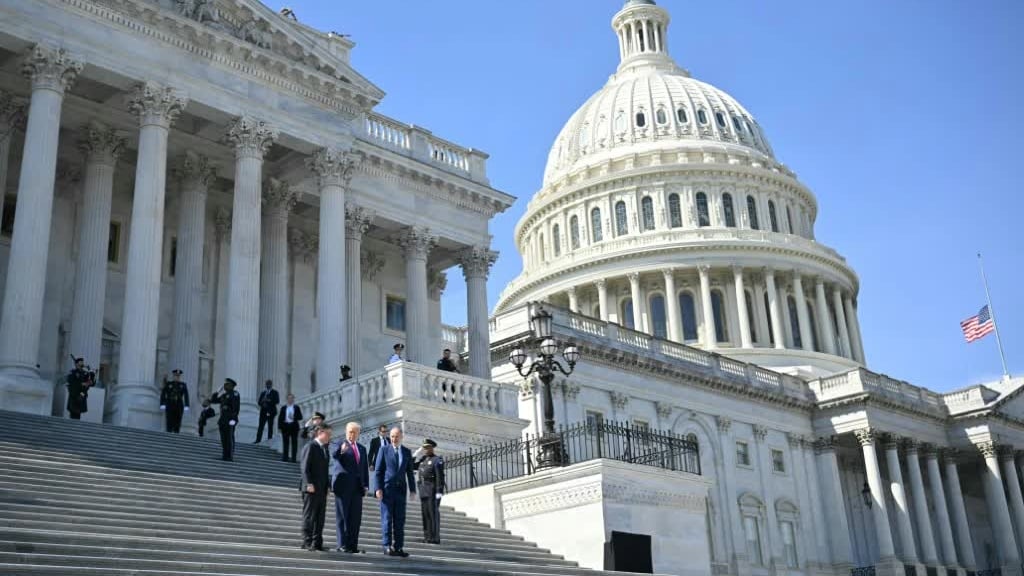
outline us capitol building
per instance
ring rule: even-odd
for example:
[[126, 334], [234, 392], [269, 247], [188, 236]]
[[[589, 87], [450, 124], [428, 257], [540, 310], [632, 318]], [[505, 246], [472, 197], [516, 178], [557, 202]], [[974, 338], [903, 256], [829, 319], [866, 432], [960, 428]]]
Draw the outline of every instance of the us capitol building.
[[[266, 378], [334, 421], [397, 422], [413, 442], [431, 436], [452, 456], [543, 433], [545, 387], [510, 364], [510, 352], [536, 348], [531, 320], [542, 306], [552, 314], [551, 338], [583, 353], [572, 374], [552, 381], [553, 412], [559, 425], [621, 423], [633, 430], [662, 430], [699, 447], [698, 461], [685, 472], [640, 465], [618, 453], [521, 477], [480, 469], [479, 485], [446, 495], [447, 504], [589, 567], [602, 568], [604, 548], [617, 532], [648, 537], [654, 572], [693, 575], [1021, 575], [1023, 545], [1024, 379], [1005, 379], [943, 394], [868, 370], [859, 328], [858, 277], [840, 253], [815, 241], [818, 200], [772, 150], [764, 128], [734, 97], [694, 78], [668, 55], [670, 14], [652, 0], [629, 0], [611, 21], [622, 62], [606, 84], [573, 114], [554, 142], [542, 183], [513, 233], [525, 267], [488, 311], [486, 281], [494, 261], [488, 223], [516, 200], [488, 183], [486, 153], [447, 140], [424, 128], [373, 112], [385, 93], [349, 63], [354, 42], [248, 0], [0, 0], [0, 272], [4, 273], [0, 330], [0, 407], [63, 416], [68, 355], [83, 356], [101, 375], [84, 418], [130, 427], [160, 429], [159, 382], [173, 367], [182, 369], [196, 405], [228, 376], [238, 381], [243, 403], [240, 438], [254, 434], [257, 394]], [[467, 327], [442, 325], [440, 300], [452, 273], [467, 284]], [[458, 353], [460, 374], [432, 368], [444, 346]], [[405, 361], [384, 365], [394, 342], [407, 344]], [[353, 367], [354, 379], [338, 382], [343, 363]]]

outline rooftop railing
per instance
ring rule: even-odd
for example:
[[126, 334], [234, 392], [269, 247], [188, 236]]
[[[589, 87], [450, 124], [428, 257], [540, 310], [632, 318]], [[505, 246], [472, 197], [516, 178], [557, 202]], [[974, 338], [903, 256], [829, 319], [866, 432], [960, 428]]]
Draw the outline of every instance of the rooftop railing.
[[394, 152], [434, 166], [451, 173], [465, 177], [476, 182], [487, 183], [486, 168], [487, 153], [464, 147], [434, 136], [430, 131], [414, 125], [405, 124], [380, 114], [372, 113], [366, 117], [364, 136], [365, 140]]

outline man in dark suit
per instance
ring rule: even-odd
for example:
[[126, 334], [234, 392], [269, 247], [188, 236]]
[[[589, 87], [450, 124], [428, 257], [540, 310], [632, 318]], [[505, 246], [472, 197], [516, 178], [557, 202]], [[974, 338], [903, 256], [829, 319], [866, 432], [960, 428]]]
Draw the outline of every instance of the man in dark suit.
[[265, 383], [265, 389], [258, 398], [259, 416], [256, 444], [261, 442], [265, 425], [267, 429], [267, 440], [272, 439], [273, 433], [273, 418], [279, 414], [277, 408], [280, 402], [279, 393], [274, 389], [272, 380], [267, 379]]
[[402, 431], [397, 426], [389, 431], [390, 445], [382, 447], [377, 459], [375, 472], [376, 480], [376, 498], [381, 502], [382, 544], [385, 554], [392, 556], [408, 557], [410, 555], [404, 551], [404, 530], [406, 515], [407, 493], [415, 497], [416, 489], [413, 468], [413, 460], [411, 451], [402, 445]]
[[311, 551], [323, 551], [323, 532], [325, 520], [327, 495], [329, 487], [330, 456], [329, 451], [331, 428], [329, 424], [323, 423], [315, 428], [312, 433], [314, 440], [306, 444], [302, 449], [300, 469], [301, 473], [300, 488], [303, 500], [302, 515], [302, 525], [303, 549]]
[[378, 435], [370, 441], [369, 450], [369, 464], [371, 472], [375, 470], [376, 461], [381, 447], [389, 445], [388, 428], [384, 423], [378, 426]]
[[345, 438], [331, 445], [331, 483], [335, 498], [335, 508], [337, 543], [337, 551], [348, 553], [362, 553], [358, 546], [362, 515], [362, 502], [367, 493], [369, 481], [368, 460], [365, 447], [357, 442], [361, 429], [358, 423], [351, 422], [346, 425]]
[[299, 430], [303, 417], [300, 407], [294, 403], [294, 394], [288, 394], [286, 398], [286, 405], [281, 407], [278, 417], [277, 425], [282, 435], [282, 446], [283, 452], [282, 461], [287, 461], [296, 462]]

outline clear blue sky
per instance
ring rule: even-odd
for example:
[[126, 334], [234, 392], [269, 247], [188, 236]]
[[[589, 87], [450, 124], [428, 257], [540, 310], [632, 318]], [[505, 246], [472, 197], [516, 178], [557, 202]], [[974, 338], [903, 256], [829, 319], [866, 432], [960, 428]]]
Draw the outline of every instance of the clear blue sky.
[[[842, 253], [861, 276], [859, 310], [869, 367], [941, 392], [1000, 376], [994, 336], [967, 346], [957, 324], [985, 304], [975, 253], [985, 253], [992, 295], [1012, 373], [1024, 375], [1024, 308], [1020, 302], [1024, 276], [1024, 245], [1019, 220], [1024, 211], [1024, 187], [1018, 175], [1024, 126], [1024, 42], [1019, 30], [1024, 20], [1024, 2], [1017, 0], [867, 0], [852, 2], [733, 0], [660, 0], [673, 17], [668, 40], [673, 57], [695, 76], [731, 93], [760, 120], [777, 154], [816, 193], [820, 206], [816, 229], [818, 239]], [[490, 304], [522, 266], [510, 235], [528, 200], [540, 186], [548, 151], [563, 123], [614, 71], [619, 55], [609, 22], [622, 0], [448, 0], [270, 0], [271, 7], [291, 6], [303, 23], [353, 36], [353, 66], [388, 93], [378, 111], [491, 154], [488, 169], [492, 184], [520, 200], [491, 224], [495, 247], [502, 254], [490, 280]], [[464, 285], [458, 271], [452, 269], [443, 303], [446, 323], [465, 322]]]

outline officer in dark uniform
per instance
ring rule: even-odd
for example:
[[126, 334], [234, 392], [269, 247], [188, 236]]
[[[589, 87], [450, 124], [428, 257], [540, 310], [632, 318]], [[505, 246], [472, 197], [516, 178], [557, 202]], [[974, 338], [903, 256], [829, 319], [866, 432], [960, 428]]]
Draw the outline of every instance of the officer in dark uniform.
[[220, 392], [214, 394], [209, 401], [213, 403], [220, 404], [221, 408], [218, 423], [222, 448], [222, 460], [233, 461], [234, 437], [234, 432], [240, 409], [240, 394], [235, 391], [236, 383], [233, 379], [227, 378]]
[[210, 418], [214, 417], [217, 414], [210, 404], [210, 400], [207, 398], [202, 401], [203, 409], [199, 415], [198, 426], [198, 435], [203, 438], [204, 434], [204, 431], [206, 424]]
[[426, 439], [414, 456], [413, 468], [417, 471], [417, 492], [420, 496], [424, 538], [424, 543], [440, 544], [440, 517], [439, 510], [441, 497], [446, 490], [446, 484], [443, 458], [433, 452], [437, 445], [432, 439]]
[[[300, 435], [305, 440], [311, 439], [310, 432], [325, 421], [326, 419], [325, 415], [317, 411], [315, 411], [312, 417], [305, 423]], [[315, 438], [315, 433], [312, 437]]]
[[160, 409], [165, 412], [166, 426], [166, 431], [172, 433], [180, 433], [181, 422], [184, 413], [190, 410], [187, 384], [181, 381], [182, 370], [175, 368], [172, 372], [172, 381], [165, 380], [161, 393], [160, 404]]
[[87, 401], [89, 388], [95, 384], [93, 373], [85, 369], [83, 358], [79, 357], [74, 359], [75, 366], [69, 373], [66, 379], [66, 384], [68, 389], [67, 408], [71, 419], [80, 419], [82, 413], [87, 411]]

